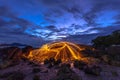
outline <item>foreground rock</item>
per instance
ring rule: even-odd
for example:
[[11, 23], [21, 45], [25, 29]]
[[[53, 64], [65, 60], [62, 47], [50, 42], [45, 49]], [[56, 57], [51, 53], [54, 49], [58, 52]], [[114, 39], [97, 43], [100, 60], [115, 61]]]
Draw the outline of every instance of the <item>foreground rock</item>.
[[50, 80], [82, 80], [77, 74], [70, 69], [70, 65], [68, 64], [63, 64], [58, 71], [56, 77]]
[[99, 76], [100, 76], [100, 74], [102, 70], [99, 66], [93, 65], [89, 65], [91, 66], [86, 66], [86, 68], [84, 70], [85, 73], [88, 74]]
[[26, 56], [28, 56], [31, 50], [32, 51], [34, 48], [31, 46], [26, 46], [26, 47], [22, 49], [22, 53]]
[[0, 49], [0, 57], [4, 60], [10, 60], [17, 61], [21, 59], [22, 55], [22, 50], [20, 48], [16, 47], [10, 47], [6, 48]]
[[9, 48], [4, 48], [0, 49], [0, 69], [3, 69], [8, 67], [11, 66], [19, 64], [20, 61], [22, 57], [22, 50], [20, 48], [16, 47], [7, 47]]
[[74, 67], [79, 69], [82, 70], [87, 66], [87, 62], [86, 64], [85, 62], [76, 60], [75, 62], [74, 60]]
[[0, 76], [0, 78], [4, 79], [5, 77], [6, 79], [7, 80], [24, 80], [25, 76], [23, 73], [15, 71], [16, 72], [12, 72], [6, 73]]

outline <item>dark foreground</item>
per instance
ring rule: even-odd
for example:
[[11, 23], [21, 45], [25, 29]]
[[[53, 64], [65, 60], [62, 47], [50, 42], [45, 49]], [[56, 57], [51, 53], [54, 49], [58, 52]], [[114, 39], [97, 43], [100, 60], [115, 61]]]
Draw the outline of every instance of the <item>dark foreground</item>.
[[95, 73], [95, 74], [87, 72], [81, 68], [80, 70], [80, 68], [76, 68], [71, 65], [71, 67], [67, 64], [62, 64], [59, 68], [58, 64], [57, 66], [50, 66], [49, 64], [43, 65], [44, 64], [39, 65], [33, 64], [35, 63], [21, 61], [19, 64], [3, 69], [0, 70], [0, 80], [120, 80], [120, 67], [112, 66], [104, 64], [99, 65], [99, 67], [103, 70], [93, 72]]
[[23, 55], [25, 55], [29, 54], [29, 51], [33, 50], [33, 48], [29, 46], [21, 50], [21, 49], [16, 47], [1, 49], [0, 52], [1, 52], [0, 57], [0, 80], [120, 80], [120, 50], [119, 52], [120, 46], [114, 46], [109, 48], [105, 50], [94, 50], [94, 51], [87, 49], [86, 50], [81, 52], [82, 56], [82, 60], [80, 61], [76, 60], [71, 63], [70, 62], [68, 63], [61, 62], [61, 60], [56, 61], [52, 58], [48, 60], [44, 61], [44, 64], [37, 64], [32, 62], [28, 59], [24, 58]]

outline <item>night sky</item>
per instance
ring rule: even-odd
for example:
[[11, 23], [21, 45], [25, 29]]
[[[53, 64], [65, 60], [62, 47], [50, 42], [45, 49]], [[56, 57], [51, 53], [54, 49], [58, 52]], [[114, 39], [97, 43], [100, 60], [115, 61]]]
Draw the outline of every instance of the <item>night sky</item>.
[[57, 41], [69, 41], [81, 44], [90, 44], [92, 39], [97, 38], [95, 37], [109, 34], [115, 30], [116, 30], [120, 29], [120, 0], [0, 0], [0, 44], [7, 43], [19, 43], [26, 44], [34, 46], [40, 46], [40, 45], [48, 42]]

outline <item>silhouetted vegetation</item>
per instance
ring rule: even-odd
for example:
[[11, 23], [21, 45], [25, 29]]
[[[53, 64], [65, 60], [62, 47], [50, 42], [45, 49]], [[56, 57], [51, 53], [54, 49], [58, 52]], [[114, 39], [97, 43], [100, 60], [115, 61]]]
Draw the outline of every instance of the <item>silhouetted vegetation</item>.
[[97, 48], [100, 47], [109, 47], [111, 45], [119, 45], [120, 43], [120, 30], [116, 30], [118, 31], [114, 31], [111, 35], [104, 36], [100, 36], [93, 40], [92, 39], [93, 46]]

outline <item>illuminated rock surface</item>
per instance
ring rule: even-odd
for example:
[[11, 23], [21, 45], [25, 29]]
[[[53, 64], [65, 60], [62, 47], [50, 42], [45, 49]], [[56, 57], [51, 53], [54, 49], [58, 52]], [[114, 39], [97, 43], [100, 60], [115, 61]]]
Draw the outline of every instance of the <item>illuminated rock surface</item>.
[[68, 61], [77, 60], [75, 59], [80, 60], [81, 58], [81, 56], [80, 51], [85, 49], [83, 48], [85, 47], [81, 47], [75, 44], [68, 42], [53, 42], [55, 43], [51, 43], [43, 45], [41, 48], [31, 51], [29, 55], [28, 56], [29, 59], [36, 62], [42, 62], [46, 59], [54, 58], [56, 60], [61, 59], [63, 61]]

